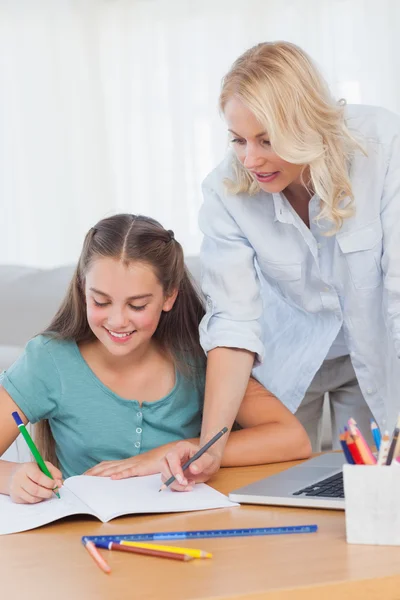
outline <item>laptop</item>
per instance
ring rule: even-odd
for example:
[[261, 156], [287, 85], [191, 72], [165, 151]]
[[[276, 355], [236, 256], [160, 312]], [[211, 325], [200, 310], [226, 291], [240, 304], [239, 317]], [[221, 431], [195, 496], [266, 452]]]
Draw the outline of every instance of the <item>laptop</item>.
[[343, 452], [330, 452], [310, 459], [297, 466], [288, 469], [279, 473], [233, 491], [229, 495], [230, 500], [241, 503], [290, 506], [344, 510], [345, 506], [343, 483], [342, 466], [347, 463]]

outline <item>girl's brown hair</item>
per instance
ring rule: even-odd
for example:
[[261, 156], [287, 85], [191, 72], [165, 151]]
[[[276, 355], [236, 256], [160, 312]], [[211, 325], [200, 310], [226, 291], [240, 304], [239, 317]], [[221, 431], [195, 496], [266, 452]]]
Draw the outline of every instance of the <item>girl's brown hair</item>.
[[[43, 334], [64, 340], [74, 340], [77, 344], [96, 339], [87, 321], [84, 289], [85, 277], [93, 262], [100, 258], [113, 258], [121, 261], [127, 265], [133, 261], [139, 261], [150, 265], [163, 288], [166, 297], [178, 289], [178, 294], [172, 309], [168, 312], [162, 312], [154, 337], [165, 352], [170, 355], [181, 372], [196, 379], [204, 367], [205, 356], [200, 344], [198, 330], [199, 323], [204, 314], [203, 305], [185, 265], [182, 247], [175, 239], [172, 231], [164, 229], [158, 222], [148, 217], [128, 214], [119, 214], [102, 220], [87, 233], [79, 260], [65, 297], [57, 313]], [[44, 420], [37, 424], [35, 434], [40, 452], [50, 461], [57, 464], [53, 439], [48, 421]]]

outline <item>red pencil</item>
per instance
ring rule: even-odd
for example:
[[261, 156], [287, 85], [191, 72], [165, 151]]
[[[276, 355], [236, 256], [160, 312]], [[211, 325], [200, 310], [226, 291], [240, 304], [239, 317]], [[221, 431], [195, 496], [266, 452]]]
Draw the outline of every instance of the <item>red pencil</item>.
[[114, 550], [119, 551], [145, 555], [163, 558], [167, 558], [175, 560], [185, 561], [189, 561], [195, 558], [187, 554], [181, 553], [176, 553], [165, 551], [151, 549], [138, 547], [128, 546], [112, 542], [104, 542], [100, 541], [96, 542], [96, 546], [102, 548], [106, 548], [110, 550]]
[[353, 457], [355, 464], [360, 465], [361, 465], [365, 464], [361, 456], [360, 452], [355, 443], [349, 431], [346, 431], [346, 440], [347, 446], [352, 457]]
[[349, 419], [348, 423], [349, 427], [350, 434], [360, 454], [363, 464], [370, 465], [375, 465], [377, 461], [375, 457], [372, 453], [365, 439], [355, 423], [354, 419]]

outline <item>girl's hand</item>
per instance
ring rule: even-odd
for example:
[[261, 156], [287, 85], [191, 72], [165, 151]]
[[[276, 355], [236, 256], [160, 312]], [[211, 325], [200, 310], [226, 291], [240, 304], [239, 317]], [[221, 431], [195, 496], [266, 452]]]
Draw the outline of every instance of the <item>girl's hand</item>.
[[36, 463], [32, 462], [22, 464], [17, 466], [10, 477], [9, 494], [12, 501], [16, 503], [25, 503], [32, 504], [40, 502], [46, 499], [50, 499], [53, 495], [53, 489], [62, 487], [62, 475], [59, 469], [50, 463], [46, 461], [47, 466], [54, 479], [52, 480], [41, 471]]
[[130, 477], [147, 475], [160, 473], [160, 462], [162, 455], [158, 448], [130, 458], [118, 461], [104, 461], [88, 470], [85, 475], [104, 477], [111, 477], [111, 479], [122, 479]]
[[195, 454], [199, 450], [199, 446], [188, 441], [183, 441], [177, 443], [172, 450], [165, 455], [161, 462], [162, 481], [165, 482], [173, 475], [177, 478], [168, 488], [178, 491], [191, 491], [195, 483], [205, 482], [219, 469], [221, 458], [218, 454], [212, 454], [212, 447], [194, 462], [183, 472], [181, 466]]

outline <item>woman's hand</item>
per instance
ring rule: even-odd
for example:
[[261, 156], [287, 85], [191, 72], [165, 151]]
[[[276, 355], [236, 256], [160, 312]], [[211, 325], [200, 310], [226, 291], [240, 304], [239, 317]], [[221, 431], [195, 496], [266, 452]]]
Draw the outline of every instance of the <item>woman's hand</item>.
[[19, 464], [13, 471], [10, 478], [9, 493], [11, 500], [16, 503], [23, 503], [32, 504], [40, 502], [46, 499], [50, 499], [54, 494], [53, 489], [62, 487], [62, 475], [59, 469], [46, 460], [46, 464], [53, 478], [52, 480], [41, 471], [36, 463], [32, 462]]
[[111, 477], [111, 479], [122, 479], [130, 477], [147, 475], [160, 473], [160, 462], [163, 454], [158, 448], [127, 459], [116, 461], [104, 461], [88, 470], [85, 475], [104, 477]]
[[195, 454], [201, 447], [188, 441], [183, 441], [177, 443], [172, 450], [167, 453], [161, 461], [161, 465], [162, 481], [165, 482], [173, 475], [176, 479], [168, 488], [178, 491], [191, 491], [194, 484], [207, 481], [213, 474], [217, 472], [220, 466], [221, 458], [219, 454], [213, 453], [211, 448], [189, 466], [189, 468], [183, 472], [181, 466]]

